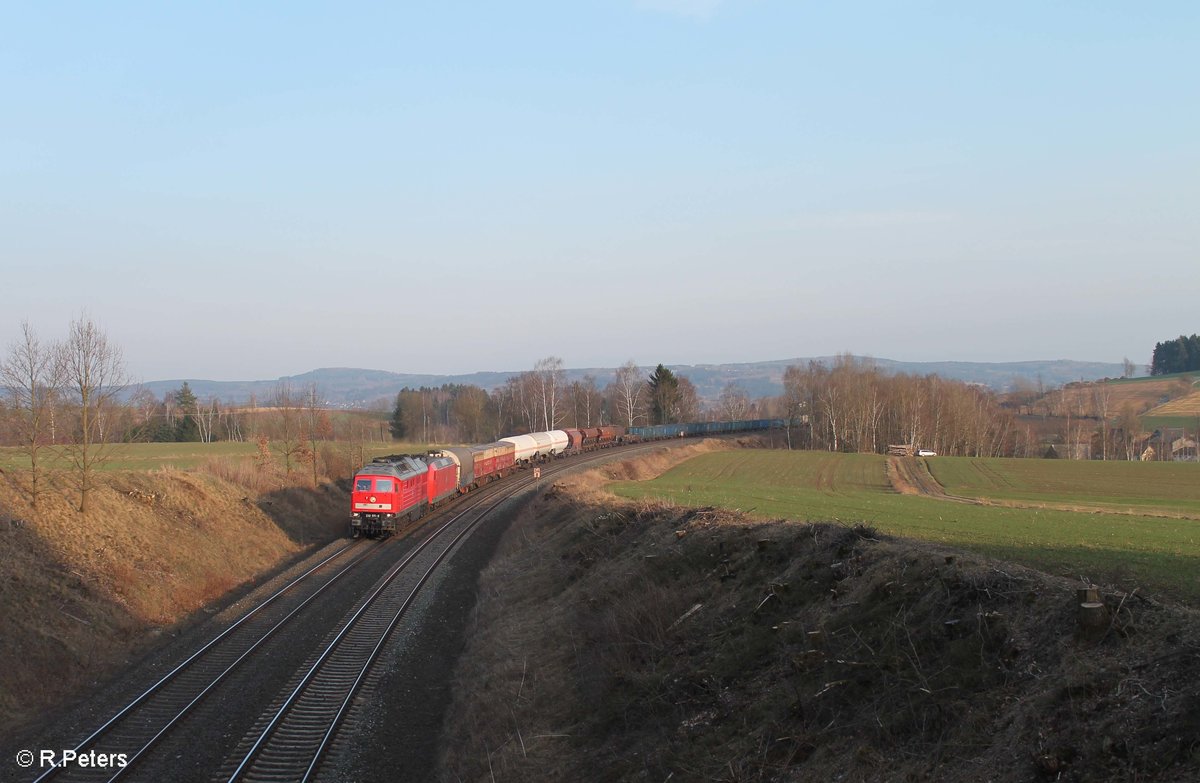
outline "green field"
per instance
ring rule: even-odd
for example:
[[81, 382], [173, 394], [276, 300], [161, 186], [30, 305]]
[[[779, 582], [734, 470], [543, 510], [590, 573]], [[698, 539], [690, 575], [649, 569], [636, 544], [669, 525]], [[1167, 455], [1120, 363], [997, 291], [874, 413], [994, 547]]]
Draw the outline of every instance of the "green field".
[[[1053, 573], [1115, 583], [1126, 589], [1137, 587], [1154, 594], [1168, 593], [1192, 601], [1200, 599], [1200, 521], [1134, 515], [974, 505], [894, 493], [888, 483], [883, 456], [758, 450], [711, 453], [693, 458], [651, 482], [614, 482], [614, 492], [628, 498], [659, 498], [690, 506], [717, 506], [739, 509], [757, 518], [823, 521], [864, 522], [885, 533], [934, 541], [1032, 565]], [[1200, 481], [1195, 482], [1190, 500], [1200, 500]]]
[[1200, 429], [1200, 416], [1194, 415], [1180, 415], [1176, 416], [1164, 415], [1146, 415], [1141, 416], [1142, 427], [1148, 430], [1159, 429], [1184, 429], [1191, 435]]
[[1112, 510], [1187, 515], [1200, 519], [1200, 466], [1192, 463], [1008, 459], [938, 458], [927, 460], [931, 472], [950, 494], [991, 499], [1079, 505]]
[[[169, 467], [185, 470], [196, 468], [211, 459], [240, 458], [251, 459], [257, 452], [257, 443], [221, 441], [212, 443], [151, 443], [117, 444], [109, 447], [109, 457], [99, 469], [104, 470], [151, 470]], [[367, 459], [388, 454], [401, 453], [420, 453], [428, 448], [421, 444], [371, 442], [364, 445]], [[0, 448], [0, 470], [20, 470], [29, 468], [29, 458], [16, 447]], [[46, 447], [40, 454], [40, 460], [47, 469], [69, 469], [69, 464], [59, 449]], [[349, 445], [345, 442], [319, 443], [318, 448], [328, 445], [344, 449]]]

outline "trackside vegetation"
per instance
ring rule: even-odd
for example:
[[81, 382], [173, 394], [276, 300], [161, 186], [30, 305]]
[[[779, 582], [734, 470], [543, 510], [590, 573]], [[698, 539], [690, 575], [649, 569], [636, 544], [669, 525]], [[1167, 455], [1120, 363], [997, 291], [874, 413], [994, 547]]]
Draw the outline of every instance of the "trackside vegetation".
[[445, 725], [440, 780], [601, 781], [931, 780], [1008, 782], [1113, 780], [1174, 781], [1199, 779], [1200, 624], [1193, 609], [1107, 589], [1102, 592], [1111, 623], [1099, 640], [1077, 633], [1076, 576], [1065, 578], [911, 537], [895, 538], [870, 525], [757, 521], [733, 511], [646, 499], [621, 501], [604, 491], [615, 480], [661, 478], [679, 492], [777, 508], [802, 500], [851, 508], [888, 500], [881, 460], [844, 455], [737, 452], [683, 459], [684, 453], [628, 461], [553, 483], [513, 523], [484, 574]]
[[[683, 463], [650, 482], [614, 482], [612, 491], [627, 498], [659, 499], [686, 506], [734, 508], [756, 518], [868, 524], [883, 532], [965, 548], [1058, 573], [1196, 601], [1200, 596], [1200, 519], [1159, 517], [1164, 510], [1189, 514], [1200, 508], [1200, 476], [1194, 465], [1023, 462], [941, 458], [930, 461], [935, 475], [946, 480], [948, 490], [1024, 500], [1076, 503], [1099, 500], [1114, 511], [961, 503], [894, 493], [886, 474], [886, 458], [876, 455], [758, 450], [705, 454]], [[1190, 467], [1194, 478], [1190, 484], [1180, 477]], [[1134, 513], [1116, 513], [1119, 507]]]

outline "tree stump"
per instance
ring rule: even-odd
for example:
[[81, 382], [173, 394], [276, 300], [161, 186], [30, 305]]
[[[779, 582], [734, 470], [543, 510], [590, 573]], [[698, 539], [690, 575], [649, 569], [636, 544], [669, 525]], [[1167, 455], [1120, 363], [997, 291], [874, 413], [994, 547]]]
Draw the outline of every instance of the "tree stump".
[[1104, 633], [1110, 623], [1106, 606], [1100, 602], [1084, 602], [1079, 604], [1078, 617], [1079, 632], [1084, 638], [1093, 639], [1097, 638]]

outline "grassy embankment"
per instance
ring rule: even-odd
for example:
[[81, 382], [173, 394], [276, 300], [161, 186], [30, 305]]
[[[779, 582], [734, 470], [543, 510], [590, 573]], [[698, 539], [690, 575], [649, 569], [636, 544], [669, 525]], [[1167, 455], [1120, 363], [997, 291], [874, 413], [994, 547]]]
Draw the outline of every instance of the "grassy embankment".
[[[348, 501], [345, 491], [326, 477], [314, 485], [310, 470], [300, 466], [289, 476], [277, 458], [259, 459], [255, 443], [160, 443], [117, 446], [97, 479], [87, 515], [79, 514], [75, 477], [49, 449], [43, 458], [45, 490], [35, 508], [30, 502], [27, 458], [15, 449], [0, 449], [0, 557], [5, 575], [0, 581], [0, 730], [28, 720], [124, 663], [161, 633], [235, 588], [271, 570], [313, 545], [322, 544], [343, 534]], [[332, 476], [349, 475], [351, 459], [341, 444], [322, 444], [323, 465]], [[404, 450], [398, 444], [368, 444], [368, 455]]]
[[[106, 472], [130, 470], [139, 471], [169, 468], [188, 470], [204, 466], [215, 460], [241, 460], [251, 458], [257, 453], [257, 445], [252, 442], [233, 442], [223, 441], [211, 443], [137, 443], [116, 445], [112, 449], [111, 458], [98, 468]], [[363, 447], [366, 459], [394, 453], [421, 453], [428, 447], [417, 444], [368, 442]], [[3, 447], [0, 451], [0, 470], [28, 470], [29, 459], [19, 448]], [[70, 466], [68, 460], [57, 449], [44, 449], [41, 459], [46, 469], [67, 471]], [[318, 442], [318, 451], [325, 453], [331, 452], [349, 455], [351, 449], [346, 442]]]
[[886, 476], [883, 456], [814, 452], [745, 451], [702, 455], [649, 482], [620, 482], [611, 487], [619, 495], [630, 498], [660, 498], [688, 506], [714, 506], [741, 510], [756, 518], [867, 523], [886, 533], [934, 541], [1028, 564], [1051, 572], [1113, 582], [1124, 587], [1167, 593], [1194, 602], [1200, 599], [1200, 520], [1153, 517], [1163, 512], [1197, 515], [1200, 510], [1200, 471], [1193, 465], [957, 459], [940, 457], [929, 464], [951, 493], [1016, 500], [1098, 504], [1145, 514], [1084, 512], [1059, 509], [951, 503], [930, 498], [895, 494]]

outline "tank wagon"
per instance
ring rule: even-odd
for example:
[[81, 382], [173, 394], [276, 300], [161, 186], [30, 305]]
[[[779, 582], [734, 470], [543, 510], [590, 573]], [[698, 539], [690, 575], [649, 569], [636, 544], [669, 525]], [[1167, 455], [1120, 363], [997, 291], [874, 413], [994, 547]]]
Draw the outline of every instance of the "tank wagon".
[[500, 439], [499, 443], [509, 443], [515, 448], [515, 461], [522, 465], [529, 465], [538, 462], [544, 462], [565, 452], [570, 445], [570, 439], [566, 432], [559, 430], [544, 432], [537, 432], [524, 435], [518, 435]]

